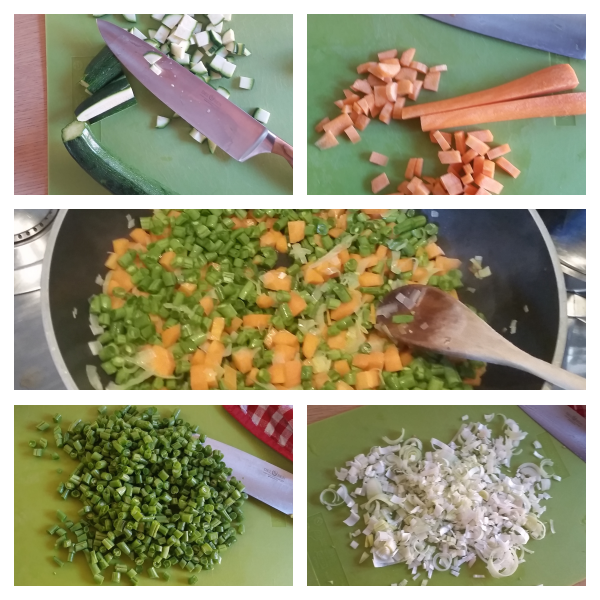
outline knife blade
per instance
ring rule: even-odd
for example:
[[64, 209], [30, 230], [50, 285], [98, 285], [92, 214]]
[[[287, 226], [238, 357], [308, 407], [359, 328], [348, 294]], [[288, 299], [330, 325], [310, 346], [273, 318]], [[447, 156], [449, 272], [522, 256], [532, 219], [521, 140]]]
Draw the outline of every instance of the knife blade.
[[426, 14], [427, 17], [467, 30], [513, 43], [566, 56], [586, 60], [586, 15], [569, 14], [561, 15], [541, 14], [537, 15], [509, 14], [494, 15], [490, 14], [473, 15], [449, 14]]
[[[190, 71], [135, 36], [108, 21], [98, 20], [97, 24], [103, 39], [116, 57], [129, 72], [154, 95], [192, 126], [232, 157], [241, 162], [260, 153], [275, 153], [284, 157], [292, 165], [293, 148], [273, 134], [263, 125], [220, 94]], [[161, 70], [161, 74], [157, 75], [150, 69], [150, 65], [144, 57], [149, 52], [164, 55], [156, 64]]]
[[269, 463], [231, 446], [207, 437], [205, 444], [221, 451], [224, 455], [224, 460], [228, 467], [233, 469], [233, 475], [245, 485], [247, 494], [271, 506], [287, 515], [293, 515], [293, 478], [292, 474]]
[[585, 462], [586, 460], [586, 420], [575, 411], [567, 406], [537, 406], [520, 405], [519, 407], [547, 431], [565, 446]]

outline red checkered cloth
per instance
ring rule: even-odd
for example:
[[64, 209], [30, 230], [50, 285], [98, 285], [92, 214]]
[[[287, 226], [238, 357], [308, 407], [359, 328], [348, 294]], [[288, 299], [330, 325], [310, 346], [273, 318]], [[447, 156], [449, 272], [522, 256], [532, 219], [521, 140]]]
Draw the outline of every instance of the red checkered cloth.
[[579, 405], [573, 406], [575, 405], [570, 405], [570, 407], [578, 412], [579, 414], [585, 418], [586, 416], [586, 405]]
[[293, 407], [288, 405], [277, 406], [273, 405], [249, 406], [245, 405], [239, 406], [223, 406], [226, 410], [248, 430], [272, 448], [293, 462]]

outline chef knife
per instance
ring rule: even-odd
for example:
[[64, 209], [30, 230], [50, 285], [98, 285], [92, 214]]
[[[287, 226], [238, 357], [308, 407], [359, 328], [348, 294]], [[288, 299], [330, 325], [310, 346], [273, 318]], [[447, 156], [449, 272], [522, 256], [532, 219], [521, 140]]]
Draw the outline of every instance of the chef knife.
[[527, 406], [519, 406], [525, 412], [534, 420], [565, 446], [584, 461], [586, 460], [586, 422], [584, 418], [568, 406]]
[[586, 60], [586, 14], [540, 14], [536, 15], [514, 14], [502, 14], [498, 15], [488, 14], [473, 15], [453, 14], [426, 14], [426, 16], [451, 25], [477, 33], [514, 43], [574, 58]]
[[269, 463], [240, 450], [218, 441], [207, 438], [205, 444], [221, 451], [224, 456], [224, 460], [228, 467], [232, 468], [234, 476], [245, 485], [247, 494], [271, 506], [287, 515], [293, 515], [293, 475]]
[[[232, 157], [241, 162], [262, 153], [274, 153], [284, 157], [293, 167], [293, 148], [288, 144], [269, 131], [266, 127], [224, 97], [190, 71], [132, 34], [115, 25], [103, 20], [97, 20], [98, 27], [105, 42], [117, 58], [147, 89], [187, 122]], [[148, 51], [164, 55], [156, 64], [161, 70], [160, 76], [154, 73], [144, 56]]]

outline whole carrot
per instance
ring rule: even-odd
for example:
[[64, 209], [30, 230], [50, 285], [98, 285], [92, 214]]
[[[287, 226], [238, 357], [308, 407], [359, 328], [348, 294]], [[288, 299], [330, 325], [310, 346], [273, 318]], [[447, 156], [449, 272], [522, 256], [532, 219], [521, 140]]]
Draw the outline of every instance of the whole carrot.
[[496, 87], [445, 100], [416, 105], [404, 108], [402, 112], [402, 119], [409, 119], [431, 114], [524, 98], [546, 95], [558, 92], [572, 90], [579, 84], [578, 79], [572, 67], [568, 63], [551, 66], [526, 76]]
[[534, 118], [579, 115], [586, 113], [586, 92], [561, 94], [534, 98], [530, 98], [457, 110], [421, 116], [421, 126], [423, 131], [429, 131], [495, 122]]

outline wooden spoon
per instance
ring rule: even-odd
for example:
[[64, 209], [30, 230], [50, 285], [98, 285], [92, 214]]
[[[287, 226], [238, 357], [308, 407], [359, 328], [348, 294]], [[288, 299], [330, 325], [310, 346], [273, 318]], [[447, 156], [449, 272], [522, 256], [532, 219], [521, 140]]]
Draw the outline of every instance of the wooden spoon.
[[[407, 285], [393, 291], [384, 298], [377, 312], [377, 328], [395, 342], [404, 345], [416, 346], [445, 355], [513, 367], [530, 373], [563, 389], [586, 390], [586, 379], [533, 357], [515, 346], [498, 333], [466, 306], [447, 293], [437, 288], [423, 285]], [[394, 323], [393, 318], [397, 315], [413, 316], [412, 322], [402, 324]]]

